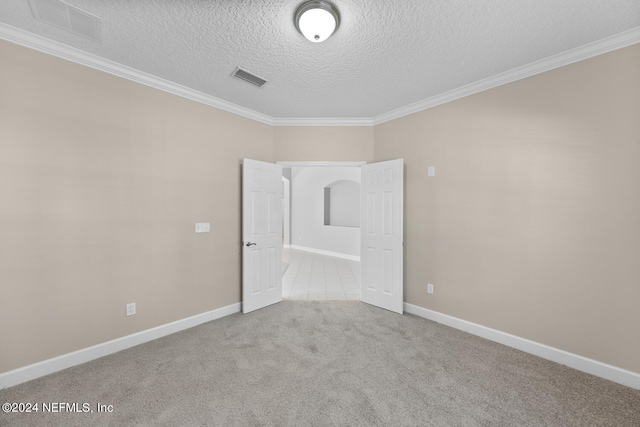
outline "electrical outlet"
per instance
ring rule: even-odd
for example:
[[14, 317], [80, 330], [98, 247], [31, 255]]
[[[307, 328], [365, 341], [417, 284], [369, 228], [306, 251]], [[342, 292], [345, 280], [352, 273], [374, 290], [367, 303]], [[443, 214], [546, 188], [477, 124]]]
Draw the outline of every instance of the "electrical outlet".
[[429, 283], [428, 285], [427, 283], [427, 293], [432, 294], [434, 293], [434, 285]]
[[134, 303], [128, 303], [126, 307], [126, 316], [136, 315], [136, 304]]

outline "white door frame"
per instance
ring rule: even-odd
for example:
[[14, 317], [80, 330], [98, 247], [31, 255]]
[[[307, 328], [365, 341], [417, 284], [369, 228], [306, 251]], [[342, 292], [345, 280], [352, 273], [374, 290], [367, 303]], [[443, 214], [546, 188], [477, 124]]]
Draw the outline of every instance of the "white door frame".
[[359, 167], [368, 163], [365, 161], [355, 161], [351, 162], [329, 161], [316, 162], [310, 161], [280, 161], [275, 163], [284, 167], [282, 168], [289, 167]]

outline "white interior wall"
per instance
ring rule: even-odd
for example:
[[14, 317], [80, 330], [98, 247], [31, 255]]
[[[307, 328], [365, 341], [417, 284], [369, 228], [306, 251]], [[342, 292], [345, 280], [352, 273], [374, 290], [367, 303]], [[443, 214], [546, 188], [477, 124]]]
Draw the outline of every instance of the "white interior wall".
[[360, 183], [358, 182], [344, 180], [339, 182], [331, 187], [330, 194], [330, 221], [331, 225], [337, 226], [360, 227]]
[[291, 229], [292, 245], [297, 247], [360, 257], [360, 227], [324, 226], [324, 188], [337, 181], [344, 180], [354, 181], [360, 184], [360, 167], [293, 167], [291, 177]]

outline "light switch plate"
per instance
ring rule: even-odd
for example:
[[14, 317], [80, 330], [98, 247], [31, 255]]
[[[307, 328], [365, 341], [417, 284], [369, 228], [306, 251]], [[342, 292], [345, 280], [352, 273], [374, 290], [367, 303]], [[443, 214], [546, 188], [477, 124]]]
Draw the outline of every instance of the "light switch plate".
[[431, 177], [435, 176], [435, 166], [429, 166], [428, 169], [428, 176]]
[[195, 232], [198, 233], [206, 233], [210, 232], [210, 223], [196, 223], [195, 226]]

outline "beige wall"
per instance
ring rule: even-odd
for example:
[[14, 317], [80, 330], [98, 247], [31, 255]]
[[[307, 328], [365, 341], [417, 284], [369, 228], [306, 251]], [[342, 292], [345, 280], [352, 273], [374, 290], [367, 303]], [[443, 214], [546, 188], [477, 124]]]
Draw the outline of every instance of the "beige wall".
[[373, 158], [373, 127], [355, 127], [274, 127], [274, 160], [279, 161], [364, 161], [371, 162]]
[[[273, 162], [273, 128], [262, 124], [12, 44], [0, 40], [0, 302], [0, 373], [82, 348], [232, 304], [240, 301], [240, 169], [243, 156]], [[194, 234], [194, 222], [211, 222], [212, 233]], [[125, 317], [125, 304], [136, 301], [138, 315]]]
[[[623, 368], [640, 373], [640, 307], [640, 45], [636, 45], [482, 93], [375, 127], [375, 161], [404, 157], [406, 164], [405, 201], [405, 301]], [[436, 165], [436, 177], [427, 178], [427, 166]], [[425, 289], [427, 282], [435, 284], [435, 294], [428, 295]]]
[[[637, 338], [640, 294], [640, 173], [640, 44], [378, 126], [373, 127], [271, 127], [36, 52], [0, 41], [0, 324], [0, 373], [240, 301], [240, 247], [235, 250], [240, 238], [240, 166], [243, 156], [266, 161], [374, 161], [405, 158], [405, 301], [638, 372], [640, 372], [640, 342]], [[195, 235], [194, 222], [226, 225], [212, 233]], [[139, 314], [125, 318], [125, 303], [136, 301]], [[428, 165], [437, 166], [437, 177], [426, 178]], [[435, 295], [426, 295], [426, 282], [436, 284]]]

